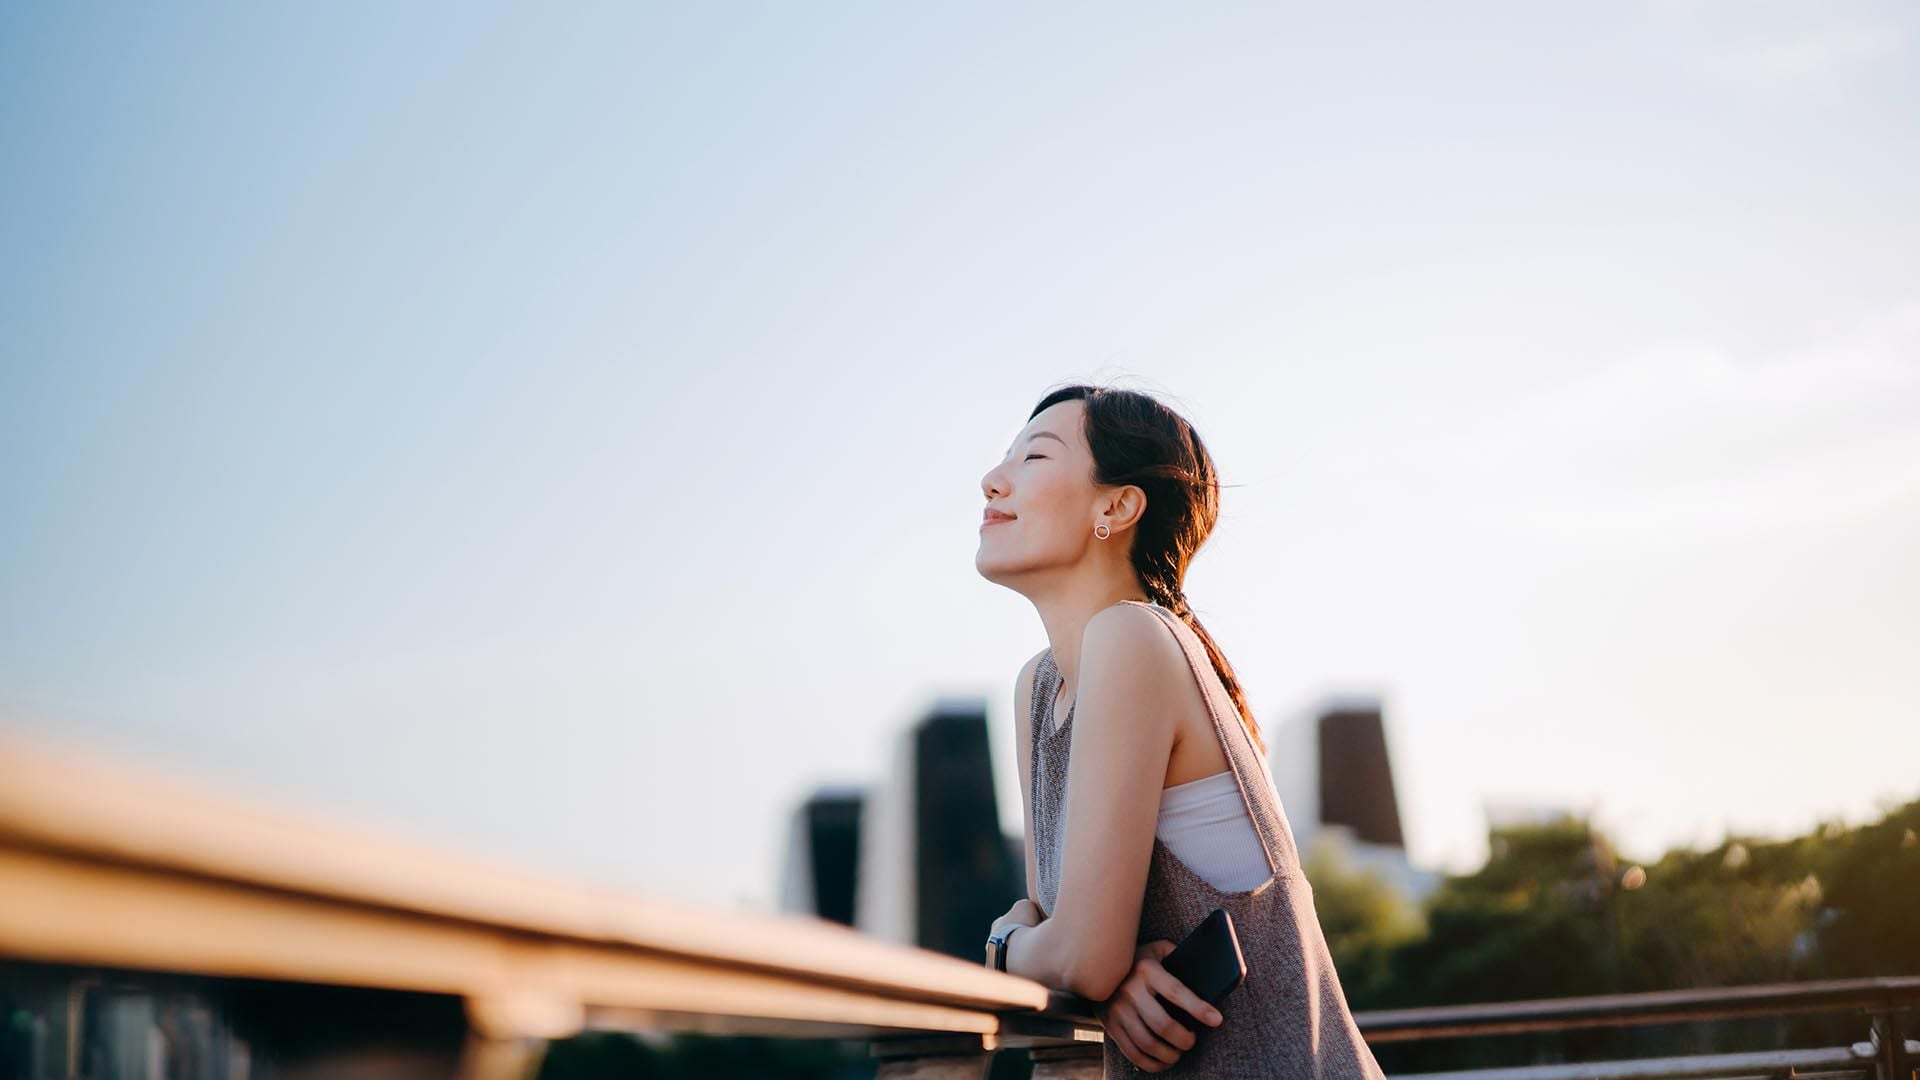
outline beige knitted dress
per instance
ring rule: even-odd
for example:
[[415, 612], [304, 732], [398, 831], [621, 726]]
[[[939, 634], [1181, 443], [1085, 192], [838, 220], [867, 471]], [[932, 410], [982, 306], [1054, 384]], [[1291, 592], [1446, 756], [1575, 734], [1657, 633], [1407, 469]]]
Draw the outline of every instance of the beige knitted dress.
[[[1106, 1077], [1284, 1078], [1288, 1080], [1383, 1080], [1383, 1074], [1353, 1022], [1316, 915], [1311, 888], [1302, 873], [1291, 830], [1270, 776], [1198, 637], [1183, 620], [1159, 604], [1123, 600], [1150, 609], [1178, 639], [1208, 703], [1213, 722], [1274, 874], [1262, 884], [1242, 892], [1222, 892], [1192, 870], [1155, 837], [1136, 943], [1162, 939], [1177, 942], [1217, 905], [1231, 915], [1249, 969], [1245, 979], [1220, 1005], [1224, 1023], [1201, 1033], [1199, 1044], [1166, 1070], [1151, 1074], [1134, 1066], [1110, 1038], [1104, 1047]], [[1058, 895], [1073, 711], [1056, 731], [1052, 712], [1061, 679], [1050, 649], [1042, 654], [1033, 685], [1030, 835], [1034, 841], [1041, 906], [1050, 914]]]

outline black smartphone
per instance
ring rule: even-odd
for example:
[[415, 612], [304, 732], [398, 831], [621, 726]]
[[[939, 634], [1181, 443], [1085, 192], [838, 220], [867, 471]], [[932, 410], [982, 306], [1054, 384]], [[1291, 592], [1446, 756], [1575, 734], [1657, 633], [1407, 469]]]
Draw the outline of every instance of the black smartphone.
[[[1216, 1006], [1243, 981], [1248, 969], [1230, 916], [1224, 908], [1215, 908], [1162, 959], [1162, 966], [1202, 999]], [[1156, 997], [1172, 1018], [1200, 1038], [1212, 1027], [1156, 993]]]

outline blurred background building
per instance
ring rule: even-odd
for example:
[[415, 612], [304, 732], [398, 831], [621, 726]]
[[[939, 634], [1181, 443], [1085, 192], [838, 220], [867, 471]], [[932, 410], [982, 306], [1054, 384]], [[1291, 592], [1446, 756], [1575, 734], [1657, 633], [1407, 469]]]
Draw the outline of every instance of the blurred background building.
[[1441, 880], [1438, 872], [1417, 869], [1409, 858], [1380, 698], [1369, 695], [1333, 695], [1285, 719], [1269, 737], [1268, 763], [1303, 857], [1323, 845], [1349, 866], [1378, 874], [1401, 897], [1414, 903], [1424, 899]]
[[986, 928], [1025, 890], [1022, 837], [1003, 834], [993, 781], [985, 701], [977, 698], [943, 699], [896, 737], [890, 773], [865, 790], [837, 785], [819, 788], [794, 810], [780, 891], [782, 910], [809, 913], [851, 925], [882, 938], [968, 958], [978, 957]]

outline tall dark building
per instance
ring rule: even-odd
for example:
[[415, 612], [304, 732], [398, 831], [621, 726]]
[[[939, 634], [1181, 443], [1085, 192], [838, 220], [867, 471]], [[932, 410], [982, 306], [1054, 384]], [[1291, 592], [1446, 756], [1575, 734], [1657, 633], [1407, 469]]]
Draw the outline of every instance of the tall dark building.
[[781, 908], [847, 922], [866, 933], [978, 961], [988, 927], [1024, 893], [1024, 850], [1021, 836], [1008, 836], [1001, 829], [990, 755], [985, 701], [969, 698], [938, 701], [926, 717], [900, 733], [887, 773], [869, 788], [822, 787], [794, 812], [782, 890]]
[[971, 959], [979, 955], [988, 928], [1024, 891], [1001, 829], [992, 774], [985, 707], [984, 701], [973, 707], [940, 707], [914, 730], [917, 944], [922, 947]]
[[1333, 706], [1318, 717], [1319, 795], [1319, 823], [1350, 826], [1357, 841], [1404, 848], [1400, 817], [1380, 708], [1375, 704], [1369, 707]]
[[862, 818], [867, 795], [864, 788], [839, 786], [819, 789], [795, 811], [787, 852], [787, 864], [780, 905], [784, 910], [808, 912], [852, 927], [855, 923]]
[[1271, 738], [1268, 764], [1299, 849], [1306, 856], [1324, 844], [1344, 862], [1378, 873], [1405, 897], [1417, 902], [1438, 885], [1439, 875], [1413, 867], [1407, 854], [1381, 700], [1373, 695], [1333, 696], [1287, 720]]

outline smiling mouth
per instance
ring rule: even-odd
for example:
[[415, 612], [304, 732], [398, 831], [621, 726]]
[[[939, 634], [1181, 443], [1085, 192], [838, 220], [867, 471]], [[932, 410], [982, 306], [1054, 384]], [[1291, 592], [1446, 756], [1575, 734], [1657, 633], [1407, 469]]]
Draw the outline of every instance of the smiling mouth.
[[990, 517], [983, 520], [980, 527], [984, 529], [989, 526], [1011, 522], [1016, 519], [1009, 517]]

